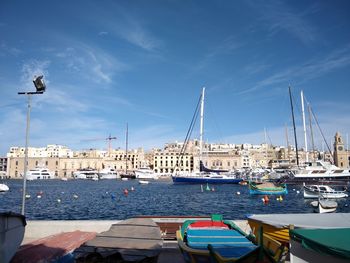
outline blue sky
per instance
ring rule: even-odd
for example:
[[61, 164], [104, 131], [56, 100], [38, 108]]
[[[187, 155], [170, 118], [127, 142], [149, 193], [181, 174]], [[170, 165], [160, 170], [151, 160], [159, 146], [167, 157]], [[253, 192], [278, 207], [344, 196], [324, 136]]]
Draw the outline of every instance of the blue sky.
[[[294, 95], [299, 145], [303, 146], [301, 124], [300, 91], [304, 90], [307, 101], [311, 104], [329, 144], [336, 131], [340, 131], [345, 138], [350, 129], [350, 28], [350, 1], [112, 1], [0, 1], [0, 154], [4, 155], [11, 146], [24, 146], [26, 115], [26, 97], [17, 95], [17, 91], [34, 90], [32, 79], [34, 75], [44, 74], [47, 86], [47, 93], [33, 97], [30, 137], [30, 145], [40, 147], [50, 144], [62, 144], [74, 149], [98, 148], [105, 149], [107, 144], [103, 139], [110, 134], [119, 138], [111, 143], [113, 147], [125, 147], [125, 125], [129, 123], [130, 147], [161, 147], [165, 142], [183, 141], [202, 88], [206, 86], [205, 121], [205, 140], [211, 142], [240, 143], [264, 143], [264, 127], [272, 144], [286, 144], [284, 128], [287, 124], [290, 140], [292, 135], [288, 88], [290, 84]], [[321, 147], [319, 132], [315, 131], [316, 142]], [[199, 136], [197, 130], [192, 138]]]

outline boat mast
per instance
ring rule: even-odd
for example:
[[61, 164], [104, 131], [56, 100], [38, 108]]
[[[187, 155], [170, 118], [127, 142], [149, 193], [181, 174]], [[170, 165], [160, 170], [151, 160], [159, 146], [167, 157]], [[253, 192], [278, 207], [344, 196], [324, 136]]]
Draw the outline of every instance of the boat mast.
[[126, 160], [125, 170], [125, 174], [127, 174], [128, 162], [128, 123], [126, 123], [126, 155], [125, 162]]
[[304, 138], [305, 152], [306, 158], [306, 162], [308, 162], [309, 161], [308, 154], [307, 136], [306, 131], [305, 113], [304, 106], [304, 97], [302, 89], [301, 92], [301, 100], [302, 112], [303, 126]]
[[203, 130], [204, 122], [203, 124], [204, 114], [204, 101], [205, 91], [205, 87], [203, 87], [202, 92], [201, 100], [200, 117], [200, 151], [199, 158], [200, 162], [202, 161], [203, 147]]
[[312, 126], [312, 122], [311, 107], [309, 103], [308, 102], [308, 107], [309, 119], [309, 123], [311, 135], [312, 149], [313, 154], [312, 155], [314, 160], [316, 159], [314, 154], [315, 154], [314, 138]]
[[264, 127], [264, 131], [265, 145], [265, 161], [266, 167], [264, 168], [267, 168], [268, 156], [268, 149], [267, 138], [266, 127]]
[[291, 106], [292, 118], [293, 122], [294, 136], [295, 141], [296, 155], [297, 166], [299, 167], [299, 163], [298, 150], [297, 142], [296, 129], [294, 115], [293, 101], [292, 100], [291, 89], [289, 85], [289, 93]]

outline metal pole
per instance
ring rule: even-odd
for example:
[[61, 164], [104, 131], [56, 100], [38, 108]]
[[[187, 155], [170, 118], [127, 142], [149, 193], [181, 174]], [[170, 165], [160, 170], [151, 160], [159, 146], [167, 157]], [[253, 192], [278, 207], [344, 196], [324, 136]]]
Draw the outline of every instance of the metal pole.
[[203, 125], [204, 113], [204, 101], [205, 91], [205, 87], [203, 87], [202, 92], [201, 102], [200, 115], [200, 146], [200, 162], [202, 161], [203, 147], [203, 129], [204, 123]]
[[25, 150], [24, 166], [23, 181], [23, 190], [22, 203], [22, 207], [21, 214], [24, 215], [25, 215], [25, 207], [26, 189], [26, 177], [28, 165], [28, 150], [29, 138], [30, 120], [31, 101], [31, 94], [29, 93], [27, 94], [28, 98], [28, 103], [27, 116], [26, 131]]
[[302, 112], [303, 126], [304, 138], [304, 142], [306, 162], [308, 162], [309, 161], [308, 154], [307, 136], [306, 131], [306, 124], [305, 117], [304, 102], [304, 98], [303, 91], [301, 91], [301, 98]]
[[294, 134], [295, 145], [297, 166], [299, 167], [299, 163], [298, 148], [297, 142], [296, 129], [294, 115], [293, 102], [292, 100], [291, 89], [289, 86], [289, 92], [290, 100], [292, 115], [293, 124]]

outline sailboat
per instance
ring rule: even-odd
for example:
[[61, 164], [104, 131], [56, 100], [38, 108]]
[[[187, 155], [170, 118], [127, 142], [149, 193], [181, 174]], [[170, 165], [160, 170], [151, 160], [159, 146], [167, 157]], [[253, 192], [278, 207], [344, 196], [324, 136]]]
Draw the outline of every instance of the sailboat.
[[[289, 86], [289, 94], [291, 106], [293, 123], [296, 154], [297, 167], [293, 168], [291, 171], [291, 178], [287, 178], [282, 181], [290, 184], [301, 184], [305, 182], [310, 182], [314, 185], [316, 182], [324, 184], [341, 184], [346, 185], [350, 180], [350, 171], [342, 169], [330, 163], [321, 160], [317, 160], [312, 162], [308, 161], [304, 164], [300, 165], [298, 156], [298, 148], [294, 116], [292, 96], [291, 93], [291, 89]], [[306, 132], [305, 123], [304, 106], [304, 96], [301, 92], [302, 107], [303, 119], [304, 135], [305, 141], [305, 147], [307, 150]], [[309, 108], [309, 113], [313, 112]]]
[[201, 95], [200, 114], [200, 125], [199, 156], [199, 171], [195, 171], [190, 173], [176, 173], [172, 175], [172, 179], [174, 183], [194, 183], [203, 184], [207, 183], [214, 184], [238, 184], [242, 179], [236, 177], [235, 175], [228, 173], [228, 171], [220, 170], [216, 170], [210, 169], [204, 166], [202, 159], [203, 151], [203, 130], [204, 120], [203, 122], [204, 116], [204, 106], [205, 88], [203, 87]]

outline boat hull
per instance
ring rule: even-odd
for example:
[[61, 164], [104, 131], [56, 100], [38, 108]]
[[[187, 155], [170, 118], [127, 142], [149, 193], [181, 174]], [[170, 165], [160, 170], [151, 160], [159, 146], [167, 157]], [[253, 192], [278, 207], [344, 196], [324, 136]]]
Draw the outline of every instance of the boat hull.
[[174, 183], [181, 183], [200, 184], [207, 184], [205, 183], [213, 184], [237, 184], [242, 181], [242, 179], [232, 178], [227, 179], [225, 178], [213, 178], [197, 177], [199, 178], [193, 177], [189, 177], [174, 176], [172, 179]]
[[266, 190], [250, 189], [249, 191], [251, 195], [284, 195], [288, 194], [288, 192], [286, 188], [282, 190], [274, 190], [276, 191]]
[[24, 235], [26, 222], [25, 217], [19, 214], [8, 212], [10, 213], [0, 213], [0, 259], [1, 262], [9, 262], [16, 252], [20, 245], [23, 239]]

